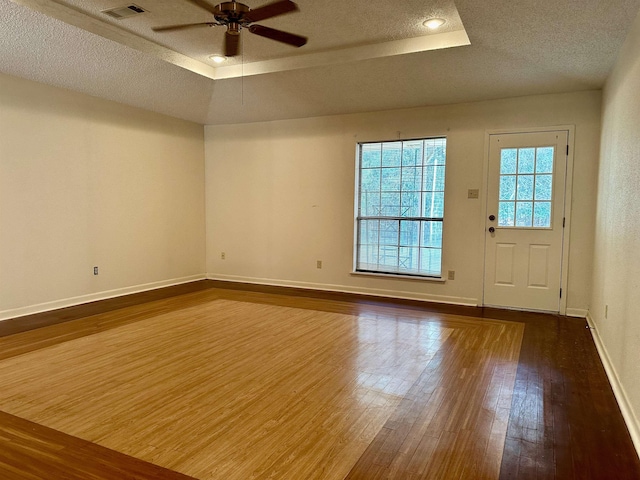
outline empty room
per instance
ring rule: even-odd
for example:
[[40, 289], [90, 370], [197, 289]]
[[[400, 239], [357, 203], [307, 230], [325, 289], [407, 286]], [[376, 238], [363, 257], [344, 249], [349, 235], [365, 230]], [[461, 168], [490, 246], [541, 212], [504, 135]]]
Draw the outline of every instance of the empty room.
[[640, 0], [501, 0], [359, 1], [265, 0], [248, 3], [199, 0], [0, 0], [0, 480], [441, 479], [640, 479], [640, 194]]

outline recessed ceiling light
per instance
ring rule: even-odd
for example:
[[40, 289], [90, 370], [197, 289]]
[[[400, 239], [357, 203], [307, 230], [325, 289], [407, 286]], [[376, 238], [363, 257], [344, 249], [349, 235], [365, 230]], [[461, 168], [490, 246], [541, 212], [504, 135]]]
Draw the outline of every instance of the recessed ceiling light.
[[439, 28], [446, 23], [446, 20], [445, 20], [441, 18], [430, 18], [423, 22], [423, 25], [430, 29], [434, 30]]
[[209, 57], [214, 63], [219, 64], [220, 64], [226, 61], [227, 59], [227, 57], [221, 55], [215, 54], [216, 55], [212, 55]]

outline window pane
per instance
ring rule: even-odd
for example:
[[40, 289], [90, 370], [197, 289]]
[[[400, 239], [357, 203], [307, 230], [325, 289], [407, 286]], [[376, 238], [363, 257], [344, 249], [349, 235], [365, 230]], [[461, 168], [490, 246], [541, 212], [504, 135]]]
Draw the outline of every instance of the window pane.
[[380, 220], [380, 226], [379, 241], [380, 245], [391, 246], [398, 246], [399, 234], [398, 230], [399, 226], [399, 221], [391, 220]]
[[424, 169], [424, 191], [444, 191], [444, 180], [445, 166], [429, 166]]
[[378, 143], [374, 144], [370, 144], [362, 145], [362, 168], [377, 167], [381, 166], [381, 152], [382, 144]]
[[534, 173], [535, 157], [535, 148], [522, 148], [518, 150], [518, 174], [525, 174]]
[[373, 245], [361, 245], [359, 252], [358, 263], [361, 268], [370, 269], [376, 269], [378, 265], [378, 248], [377, 244]]
[[514, 226], [515, 222], [515, 202], [499, 202], [498, 226], [507, 227]]
[[415, 141], [413, 142], [406, 142], [404, 145], [402, 155], [402, 166], [420, 166], [422, 163], [422, 141]]
[[517, 200], [533, 200], [534, 186], [534, 175], [518, 175], [517, 180]]
[[400, 216], [401, 209], [400, 200], [400, 193], [381, 193], [381, 200], [382, 204], [381, 209], [381, 216], [389, 216], [396, 217]]
[[406, 167], [402, 168], [402, 191], [420, 191], [422, 182], [422, 166], [416, 167]]
[[400, 246], [419, 246], [419, 233], [420, 221], [401, 221], [400, 224], [401, 231], [400, 238]]
[[420, 268], [423, 273], [435, 275], [440, 275], [441, 271], [441, 249], [427, 248], [420, 248]]
[[553, 173], [554, 147], [544, 147], [537, 149], [536, 169], [536, 173]]
[[535, 183], [535, 200], [552, 200], [552, 175], [537, 175]]
[[444, 192], [424, 192], [423, 195], [423, 201], [424, 199], [422, 216], [429, 218], [439, 218], [443, 217], [444, 205]]
[[400, 247], [399, 252], [399, 265], [400, 269], [404, 270], [408, 273], [419, 273], [419, 248]]
[[380, 169], [368, 169], [362, 169], [361, 182], [361, 190], [364, 192], [372, 192], [379, 191], [381, 187], [380, 182], [381, 175], [380, 173]]
[[379, 220], [361, 220], [360, 223], [360, 241], [362, 245], [377, 244], [378, 242]]
[[446, 161], [446, 139], [433, 139], [429, 140], [425, 140], [425, 165], [445, 165]]
[[501, 155], [500, 174], [516, 174], [517, 156], [517, 149], [501, 149]]
[[551, 226], [551, 202], [535, 202], [534, 211], [534, 227], [547, 228]]
[[533, 202], [516, 202], [516, 227], [531, 227], [533, 222]]
[[381, 168], [382, 182], [382, 191], [400, 192], [400, 183], [401, 168]]
[[399, 250], [397, 246], [381, 245], [380, 248], [380, 262], [379, 260], [380, 265], [388, 267], [396, 267], [398, 263], [398, 256]]
[[402, 147], [402, 142], [395, 142], [393, 143], [384, 143], [382, 147], [382, 167], [393, 167], [401, 165]]
[[359, 225], [359, 233], [360, 245], [358, 251], [358, 263], [362, 268], [373, 269], [377, 268], [378, 260], [378, 240], [379, 220], [362, 220]]
[[500, 181], [499, 200], [515, 200], [516, 184], [516, 175], [506, 175], [500, 177]]
[[420, 216], [420, 192], [403, 192], [401, 195], [402, 203], [400, 215], [402, 217], [416, 217]]
[[422, 246], [426, 247], [430, 247], [441, 248], [442, 244], [442, 222], [431, 221], [433, 222], [422, 222]]
[[360, 216], [379, 216], [381, 213], [381, 201], [379, 192], [364, 192], [361, 194], [360, 211]]

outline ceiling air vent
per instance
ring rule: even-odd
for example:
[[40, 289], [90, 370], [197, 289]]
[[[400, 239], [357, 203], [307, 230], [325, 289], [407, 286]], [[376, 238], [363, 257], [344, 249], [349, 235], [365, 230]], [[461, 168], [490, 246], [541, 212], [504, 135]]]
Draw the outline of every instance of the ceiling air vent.
[[102, 11], [105, 14], [111, 17], [119, 20], [130, 17], [136, 15], [141, 14], [147, 12], [144, 9], [134, 4], [129, 5], [125, 6]]

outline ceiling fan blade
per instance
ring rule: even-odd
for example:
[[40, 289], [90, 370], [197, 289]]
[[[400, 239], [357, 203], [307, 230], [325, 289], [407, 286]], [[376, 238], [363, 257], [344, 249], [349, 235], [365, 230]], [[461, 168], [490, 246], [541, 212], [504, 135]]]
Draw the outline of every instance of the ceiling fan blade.
[[160, 32], [173, 31], [187, 29], [197, 27], [214, 26], [218, 24], [211, 22], [207, 22], [205, 23], [184, 24], [180, 25], [173, 25], [157, 27], [153, 27], [152, 30], [156, 32]]
[[251, 33], [284, 43], [297, 47], [301, 47], [307, 43], [307, 38], [305, 37], [283, 31], [260, 25], [252, 25], [248, 27]]
[[209, 4], [203, 0], [187, 0], [189, 1], [193, 4], [211, 13], [215, 13], [215, 7]]
[[280, 15], [298, 10], [297, 4], [289, 0], [281, 0], [276, 2], [253, 9], [244, 15], [244, 19], [249, 22], [254, 22], [263, 20]]
[[237, 55], [239, 50], [239, 43], [240, 37], [239, 33], [230, 33], [228, 30], [225, 35], [225, 44], [224, 42], [225, 56], [228, 57], [232, 57]]

